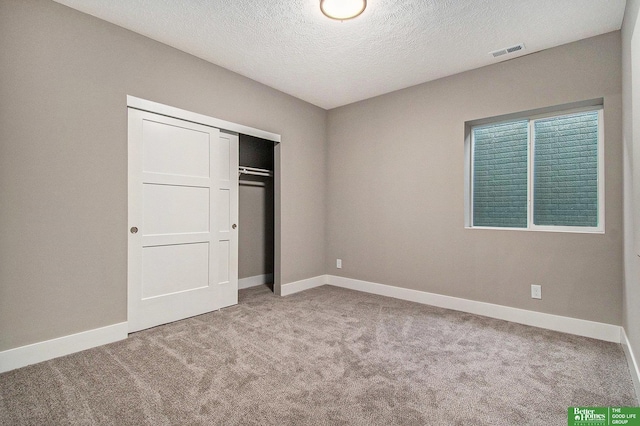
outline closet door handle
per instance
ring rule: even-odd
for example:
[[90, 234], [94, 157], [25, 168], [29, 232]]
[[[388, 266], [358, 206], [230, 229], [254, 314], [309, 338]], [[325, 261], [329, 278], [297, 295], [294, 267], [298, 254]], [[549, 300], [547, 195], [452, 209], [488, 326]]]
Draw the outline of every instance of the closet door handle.
[[235, 225], [234, 223], [232, 226], [232, 229], [236, 229], [237, 227], [236, 223]]

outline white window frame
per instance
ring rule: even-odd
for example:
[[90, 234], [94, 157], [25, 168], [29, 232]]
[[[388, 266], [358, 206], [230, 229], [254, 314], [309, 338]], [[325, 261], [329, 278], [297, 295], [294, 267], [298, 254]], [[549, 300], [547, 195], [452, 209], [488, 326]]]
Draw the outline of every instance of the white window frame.
[[[601, 104], [591, 106], [560, 110], [552, 112], [532, 115], [525, 115], [509, 119], [483, 120], [479, 123], [469, 125], [465, 146], [466, 191], [465, 203], [466, 207], [465, 222], [465, 228], [470, 229], [528, 231], [579, 233], [598, 233], [603, 234], [605, 230], [605, 217], [604, 146], [605, 142], [603, 116], [603, 106]], [[598, 223], [596, 227], [576, 226], [560, 226], [538, 225], [533, 224], [534, 200], [533, 194], [534, 184], [534, 162], [535, 142], [534, 123], [538, 120], [553, 117], [560, 117], [590, 111], [598, 111], [598, 134], [597, 153], [598, 169], [597, 173], [598, 189]], [[473, 186], [474, 158], [474, 128], [524, 120], [528, 121], [527, 177], [527, 228], [509, 227], [497, 227], [473, 226], [473, 202], [474, 190]]]

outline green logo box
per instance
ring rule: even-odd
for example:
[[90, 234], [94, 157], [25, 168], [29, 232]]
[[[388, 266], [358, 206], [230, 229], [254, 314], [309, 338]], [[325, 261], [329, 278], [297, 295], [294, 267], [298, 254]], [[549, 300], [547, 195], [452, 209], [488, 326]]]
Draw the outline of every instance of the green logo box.
[[640, 407], [568, 407], [568, 426], [609, 426], [613, 425], [640, 426]]

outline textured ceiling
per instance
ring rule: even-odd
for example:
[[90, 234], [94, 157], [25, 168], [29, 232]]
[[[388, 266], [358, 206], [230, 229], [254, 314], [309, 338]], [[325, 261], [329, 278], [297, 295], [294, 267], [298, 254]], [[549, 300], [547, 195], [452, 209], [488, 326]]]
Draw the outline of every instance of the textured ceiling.
[[[329, 109], [449, 75], [585, 38], [620, 29], [626, 0], [369, 0], [366, 11], [355, 20], [342, 22], [330, 20], [320, 12], [318, 0], [54, 0], [164, 43], [321, 107]], [[494, 58], [489, 52], [524, 42], [526, 49], [516, 54]]]

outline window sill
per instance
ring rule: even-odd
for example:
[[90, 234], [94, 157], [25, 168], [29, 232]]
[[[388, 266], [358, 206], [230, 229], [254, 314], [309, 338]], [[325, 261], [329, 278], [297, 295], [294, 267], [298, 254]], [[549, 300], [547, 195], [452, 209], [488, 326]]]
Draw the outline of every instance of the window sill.
[[465, 226], [465, 229], [474, 230], [486, 230], [509, 231], [536, 232], [566, 233], [591, 234], [605, 234], [605, 230], [598, 228], [584, 228], [562, 227], [546, 227], [524, 228], [489, 227], [469, 226]]

